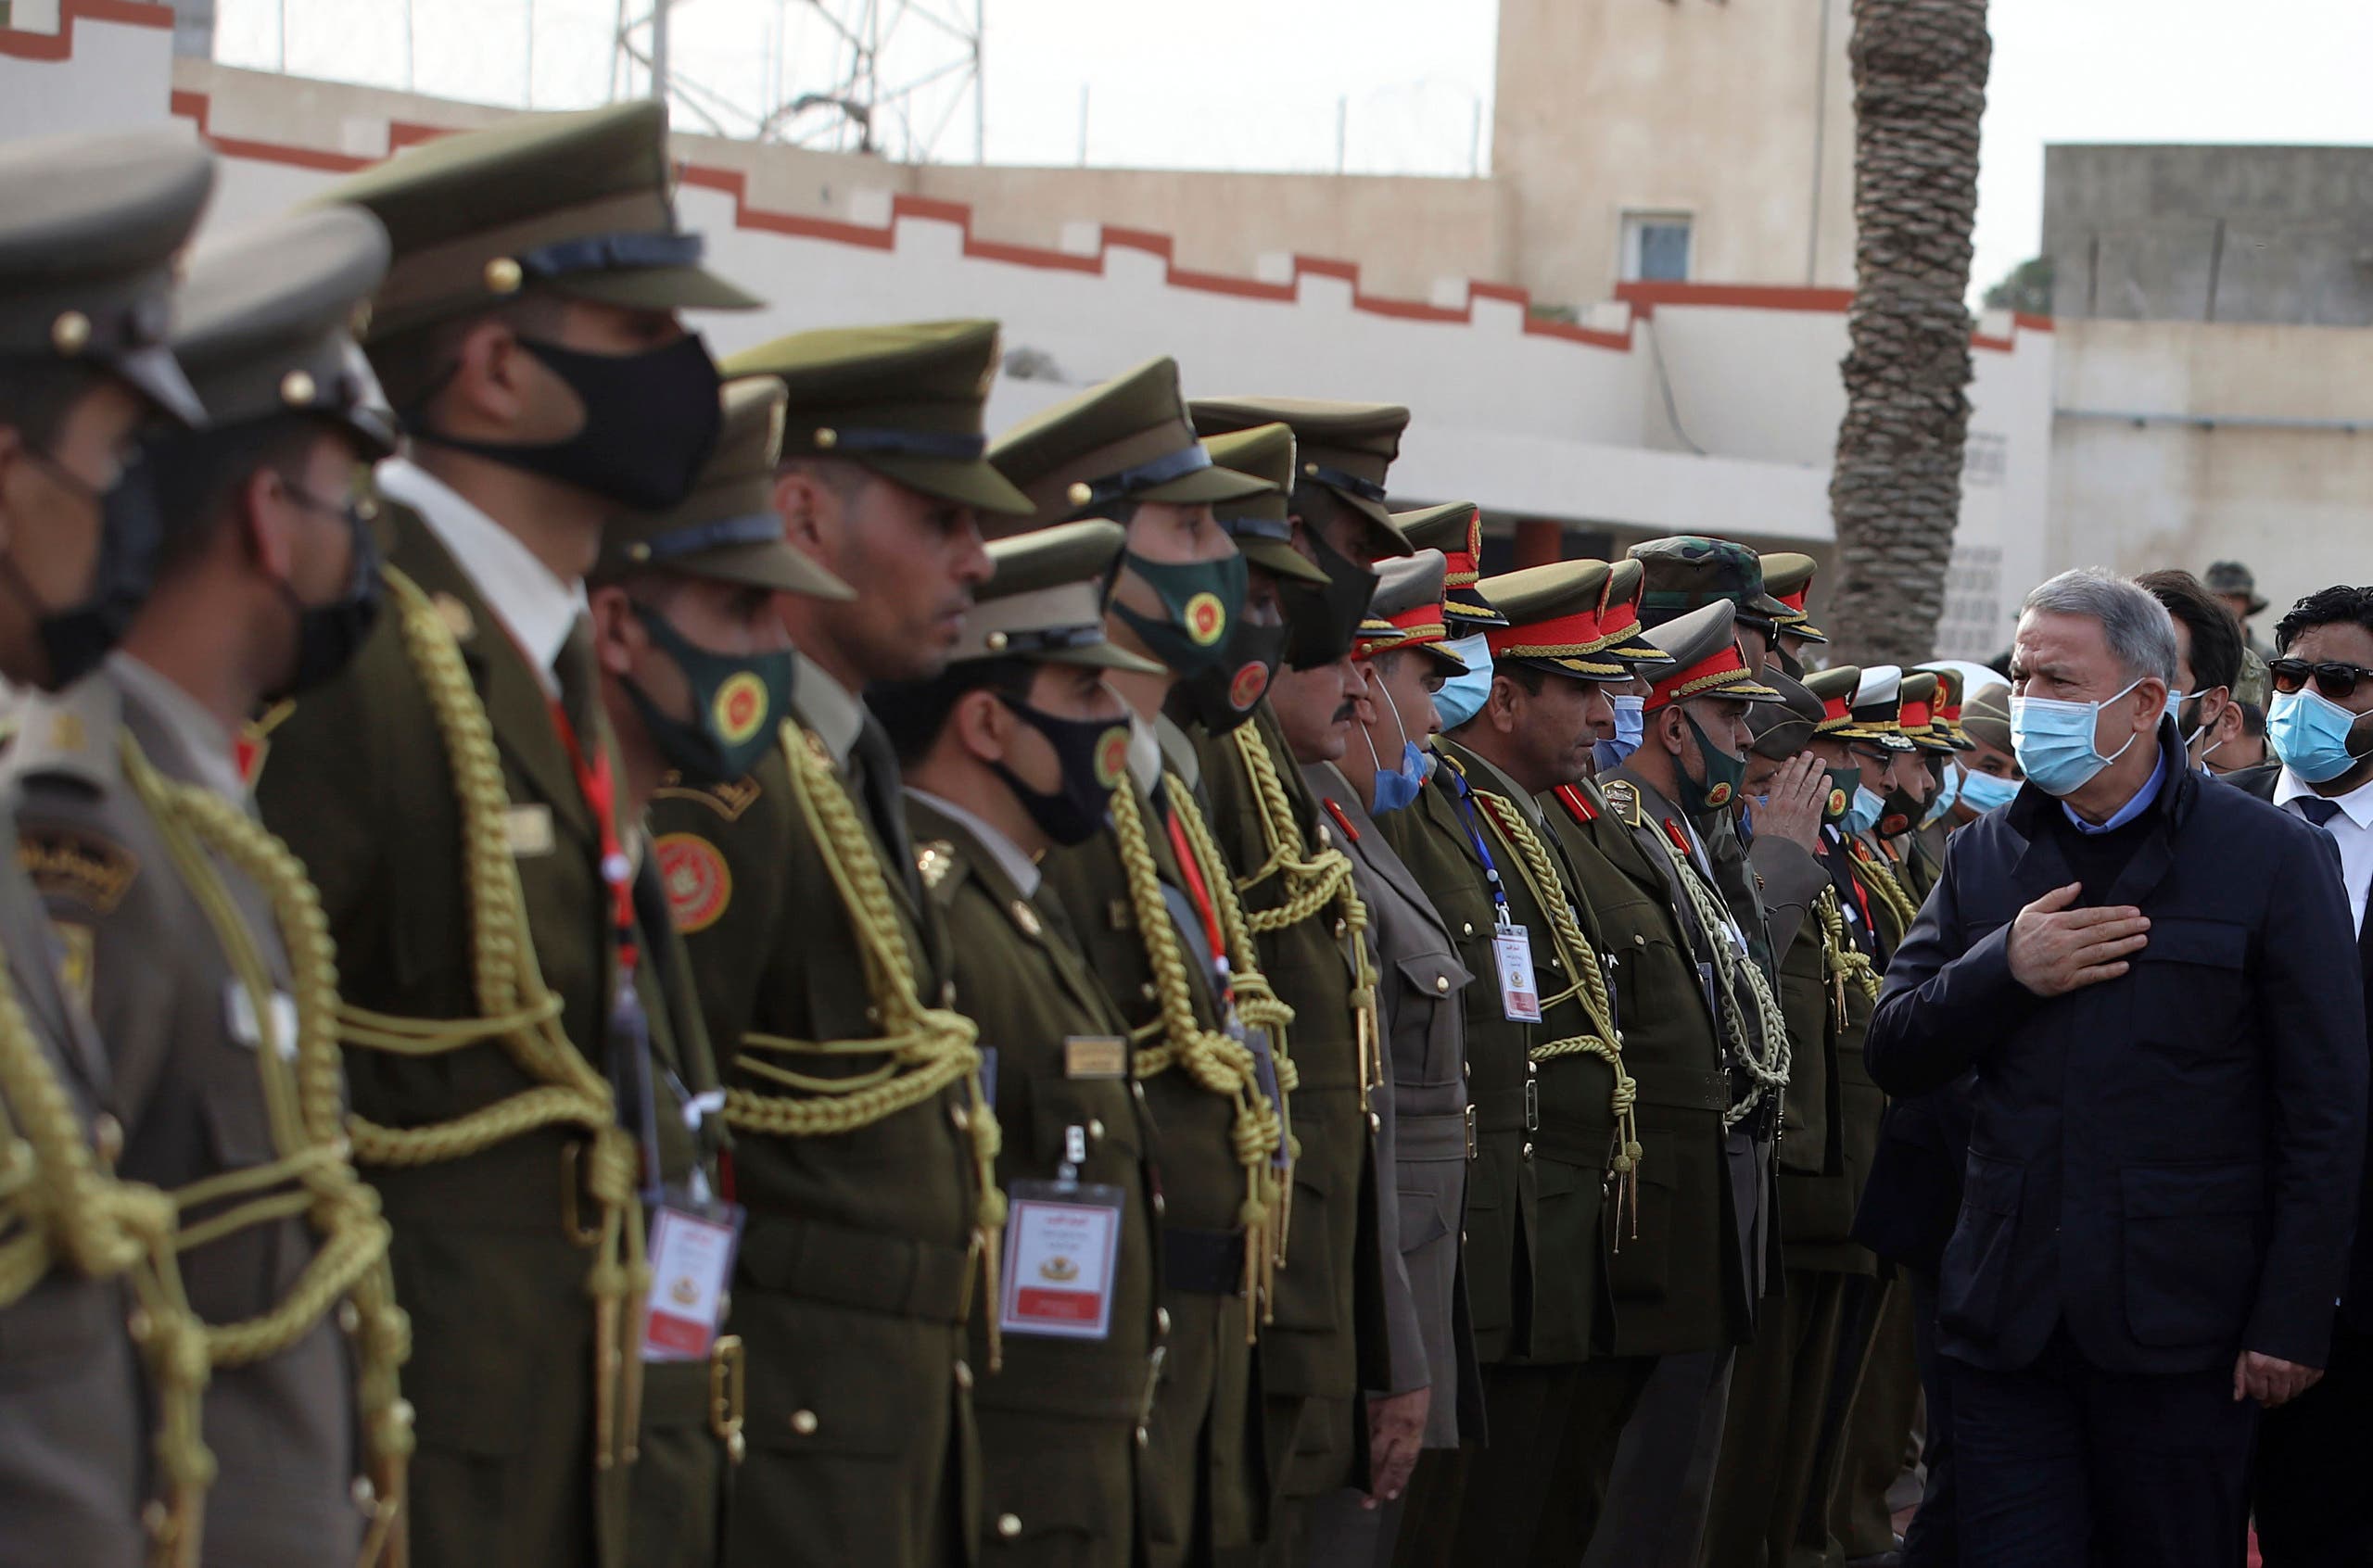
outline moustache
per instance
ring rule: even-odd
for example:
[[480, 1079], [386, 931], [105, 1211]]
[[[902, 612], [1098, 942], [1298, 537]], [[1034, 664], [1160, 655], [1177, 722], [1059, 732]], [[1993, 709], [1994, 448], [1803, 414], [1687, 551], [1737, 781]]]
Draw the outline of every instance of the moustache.
[[1346, 724], [1353, 721], [1356, 716], [1356, 703], [1347, 701], [1337, 712], [1332, 722], [1336, 724]]

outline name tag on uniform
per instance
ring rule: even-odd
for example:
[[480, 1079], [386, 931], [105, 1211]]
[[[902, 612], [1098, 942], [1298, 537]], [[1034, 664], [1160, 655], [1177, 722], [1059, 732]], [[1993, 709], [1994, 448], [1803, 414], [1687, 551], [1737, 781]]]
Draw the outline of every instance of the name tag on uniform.
[[738, 1242], [741, 1211], [729, 1208], [704, 1214], [670, 1205], [660, 1207], [652, 1227], [648, 1253], [653, 1278], [647, 1303], [641, 1354], [646, 1361], [701, 1360], [708, 1356], [718, 1331]]
[[509, 847], [515, 859], [551, 854], [555, 845], [551, 807], [539, 803], [512, 805], [507, 811], [505, 822]]
[[1064, 1043], [1064, 1068], [1066, 1079], [1073, 1080], [1116, 1080], [1123, 1077], [1127, 1069], [1126, 1043], [1121, 1037], [1067, 1037]]
[[[244, 983], [235, 979], [225, 983], [226, 1028], [234, 1041], [250, 1049], [260, 1049], [264, 1036], [251, 994]], [[269, 1000], [274, 1043], [283, 1059], [294, 1060], [298, 1050], [298, 1014], [294, 997], [275, 991]]]
[[1529, 932], [1526, 928], [1504, 925], [1494, 929], [1493, 949], [1504, 1017], [1508, 1021], [1541, 1022], [1542, 1018], [1531, 953]]
[[1003, 1253], [1005, 1276], [998, 1326], [1006, 1333], [1101, 1341], [1108, 1336], [1124, 1197], [1117, 1185], [1016, 1181], [1009, 1185], [1009, 1213]]

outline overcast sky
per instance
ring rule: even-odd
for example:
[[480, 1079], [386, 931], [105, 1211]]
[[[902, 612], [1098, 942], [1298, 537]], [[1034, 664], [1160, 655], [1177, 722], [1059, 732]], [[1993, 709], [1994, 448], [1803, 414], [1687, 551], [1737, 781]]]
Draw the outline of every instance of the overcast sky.
[[[996, 162], [1071, 163], [1079, 158], [1084, 85], [1088, 160], [1101, 164], [1312, 170], [1336, 167], [1339, 118], [1344, 164], [1352, 171], [1465, 173], [1478, 155], [1487, 168], [1496, 12], [1494, 0], [977, 0], [986, 7], [987, 152]], [[2373, 143], [2373, 97], [2364, 80], [2373, 55], [2373, 0], [1992, 0], [1996, 51], [1985, 143], [1975, 279], [1983, 286], [2035, 251], [2040, 226], [2043, 145], [2057, 141]], [[608, 81], [615, 0], [412, 0], [409, 48], [400, 0], [218, 0], [218, 55], [226, 61], [401, 86], [490, 101], [521, 103], [530, 79], [539, 107], [598, 101]], [[817, 84], [821, 14], [805, 0], [677, 0], [674, 48], [678, 70], [715, 92], [720, 123], [742, 133], [761, 105]], [[888, 55], [887, 83], [921, 77], [958, 51], [930, 18], [969, 20], [976, 0], [914, 0]], [[958, 107], [934, 142], [938, 157], [969, 160], [974, 151], [970, 107]], [[929, 136], [949, 102], [930, 89], [917, 95], [919, 138]], [[859, 15], [860, 0], [830, 0], [835, 14]]]

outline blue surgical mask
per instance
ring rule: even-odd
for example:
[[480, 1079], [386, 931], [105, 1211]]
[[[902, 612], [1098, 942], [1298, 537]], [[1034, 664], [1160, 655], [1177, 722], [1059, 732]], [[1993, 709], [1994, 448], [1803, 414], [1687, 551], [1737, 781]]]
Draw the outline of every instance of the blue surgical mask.
[[1884, 800], [1866, 785], [1858, 785], [1852, 804], [1848, 808], [1845, 819], [1845, 826], [1850, 833], [1858, 835], [1871, 830], [1880, 819], [1884, 810]]
[[1616, 727], [1613, 738], [1595, 743], [1594, 756], [1597, 768], [1604, 772], [1620, 766], [1641, 745], [1644, 733], [1644, 695], [1618, 695], [1611, 699], [1615, 711]]
[[2328, 782], [2347, 773], [2360, 759], [2350, 751], [2349, 739], [2358, 716], [2307, 688], [2294, 693], [2275, 692], [2270, 702], [2266, 721], [2267, 739], [2284, 765], [2302, 780], [2311, 784]]
[[1958, 765], [1948, 765], [1942, 769], [1943, 775], [1935, 796], [1921, 818], [1920, 827], [1926, 828], [1943, 820], [1961, 795], [1963, 773]]
[[2101, 709], [2133, 690], [2139, 678], [2106, 700], [2091, 702], [2012, 696], [2010, 706], [2014, 754], [2028, 779], [2047, 793], [2062, 799], [2083, 788], [2140, 738], [2132, 735], [2117, 752], [2104, 756], [2094, 740]]
[[1476, 716], [1488, 702], [1492, 678], [1492, 661], [1485, 635], [1478, 634], [1443, 643], [1444, 651], [1466, 664], [1466, 673], [1449, 677], [1432, 698], [1444, 732], [1457, 728]]
[[1402, 737], [1402, 753], [1397, 769], [1385, 769], [1364, 726], [1361, 731], [1376, 762], [1373, 814], [1379, 816], [1404, 808], [1416, 799], [1429, 777], [1434, 757], [1409, 740], [1391, 692], [1377, 685]]
[[1978, 771], [1968, 771], [1962, 775], [1960, 790], [1960, 803], [1983, 816], [2008, 804], [2017, 796], [2021, 787], [2018, 781]]

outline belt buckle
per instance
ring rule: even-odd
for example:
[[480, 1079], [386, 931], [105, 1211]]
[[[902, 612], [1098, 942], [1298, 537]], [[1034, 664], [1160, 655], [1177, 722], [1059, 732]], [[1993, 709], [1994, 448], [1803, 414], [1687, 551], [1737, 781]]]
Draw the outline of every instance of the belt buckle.
[[741, 1336], [728, 1334], [717, 1337], [709, 1355], [709, 1404], [711, 1430], [724, 1443], [730, 1463], [741, 1464], [747, 1448], [743, 1433], [746, 1389], [746, 1359]]
[[590, 1248], [600, 1244], [603, 1233], [599, 1222], [589, 1228], [580, 1221], [580, 1205], [582, 1187], [581, 1164], [584, 1144], [573, 1139], [564, 1144], [560, 1158], [562, 1218], [562, 1233], [577, 1246]]
[[1471, 1103], [1465, 1107], [1464, 1119], [1466, 1158], [1470, 1161], [1477, 1157], [1478, 1151], [1478, 1115], [1476, 1106]]
[[1538, 1131], [1540, 1124], [1538, 1078], [1528, 1078], [1524, 1087], [1524, 1127], [1527, 1132]]

